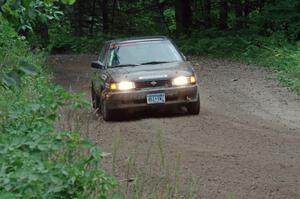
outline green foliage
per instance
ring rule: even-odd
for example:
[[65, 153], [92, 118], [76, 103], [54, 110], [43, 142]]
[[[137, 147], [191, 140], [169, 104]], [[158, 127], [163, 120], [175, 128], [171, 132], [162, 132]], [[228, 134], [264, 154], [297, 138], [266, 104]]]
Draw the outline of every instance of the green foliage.
[[[0, 65], [0, 86], [7, 88], [10, 88], [16, 86], [21, 87], [21, 78], [25, 75], [36, 75], [36, 68], [32, 64], [28, 63], [30, 56], [22, 55], [23, 52], [19, 51], [20, 48], [25, 52], [26, 45], [22, 38], [18, 36], [15, 32], [0, 15], [0, 19], [3, 23], [0, 24], [0, 56], [2, 59]], [[6, 50], [10, 49], [11, 51]]]
[[105, 154], [102, 151], [89, 141], [81, 138], [77, 132], [57, 132], [54, 125], [59, 116], [57, 110], [63, 107], [78, 108], [88, 106], [86, 102], [82, 100], [82, 96], [69, 93], [65, 91], [59, 86], [55, 86], [50, 83], [49, 78], [42, 66], [45, 61], [45, 55], [40, 53], [32, 53], [28, 48], [25, 41], [17, 35], [7, 22], [0, 23], [0, 56], [1, 64], [7, 66], [0, 68], [1, 74], [17, 71], [24, 74], [19, 78], [22, 82], [18, 88], [12, 84], [10, 88], [1, 86], [0, 89], [0, 198], [107, 198], [108, 191], [116, 185], [115, 181], [101, 169], [101, 160]]
[[[114, 17], [115, 22], [111, 25], [115, 26], [110, 31], [115, 35], [151, 35], [160, 34], [163, 32], [167, 32], [165, 24], [163, 24], [163, 20], [159, 9], [156, 1], [121, 1], [119, 7], [119, 12], [116, 13]], [[164, 1], [160, 1], [161, 3]], [[161, 11], [164, 12], [164, 10]]]
[[169, 29], [173, 34], [176, 30], [176, 24], [175, 9], [173, 8], [169, 8], [164, 11], [164, 16], [167, 22], [168, 22], [168, 27]]
[[283, 1], [277, 0], [272, 4], [266, 6], [264, 10], [258, 18], [254, 17], [254, 19], [257, 20], [252, 22], [254, 23], [258, 23], [258, 25], [262, 28], [261, 32], [265, 32], [269, 35], [274, 33], [275, 32], [281, 32], [285, 34], [290, 40], [299, 40], [300, 38], [300, 2], [295, 0], [289, 0]]
[[68, 52], [79, 53], [99, 53], [101, 47], [106, 40], [108, 40], [108, 37], [100, 33], [96, 35], [92, 36], [86, 35], [87, 36], [77, 37], [72, 35], [70, 24], [62, 22], [59, 24], [54, 24], [50, 26], [49, 31], [50, 39], [49, 43], [48, 50], [54, 53], [64, 53]]
[[[45, 1], [39, 0], [22, 0], [24, 1], [16, 0], [8, 0], [0, 5], [4, 18], [5, 18], [15, 27], [17, 31], [21, 31], [31, 30], [32, 32], [34, 26], [38, 23], [47, 23], [51, 21], [51, 20], [55, 20], [60, 19], [58, 18], [64, 14], [59, 10], [59, 6], [54, 3], [60, 2], [59, 0], [49, 0]], [[61, 2], [69, 4], [74, 3], [74, 0], [64, 0]]]

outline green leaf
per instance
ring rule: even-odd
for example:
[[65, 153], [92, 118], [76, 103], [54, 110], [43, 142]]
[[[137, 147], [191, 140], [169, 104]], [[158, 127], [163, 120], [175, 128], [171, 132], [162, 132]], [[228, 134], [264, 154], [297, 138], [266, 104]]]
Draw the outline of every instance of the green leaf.
[[2, 80], [7, 87], [15, 87], [16, 85], [18, 88], [21, 84], [21, 79], [19, 75], [20, 74], [15, 73], [17, 72], [12, 71], [12, 72], [3, 75], [3, 80]]
[[94, 147], [92, 148], [91, 149], [91, 156], [96, 160], [98, 160], [102, 158], [102, 152], [103, 154], [102, 149], [101, 151], [98, 147]]
[[21, 5], [21, 4], [20, 0], [14, 0], [11, 5], [12, 10], [17, 10]]
[[28, 8], [30, 4], [30, 0], [22, 0], [22, 3], [21, 3], [24, 8]]
[[18, 198], [13, 194], [5, 191], [1, 191], [0, 194], [0, 198], [8, 198], [13, 199]]
[[34, 76], [35, 74], [36, 76], [36, 70], [35, 66], [26, 62], [22, 61], [20, 65], [20, 70], [26, 74]]
[[2, 7], [6, 2], [6, 0], [0, 0], [0, 7]]
[[75, 0], [62, 0], [62, 2], [66, 4], [72, 5], [77, 1]]

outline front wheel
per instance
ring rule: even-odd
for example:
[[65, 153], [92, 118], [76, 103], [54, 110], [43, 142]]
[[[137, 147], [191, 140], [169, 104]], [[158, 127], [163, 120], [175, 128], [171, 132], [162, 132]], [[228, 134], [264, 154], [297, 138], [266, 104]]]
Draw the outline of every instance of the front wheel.
[[101, 106], [101, 110], [102, 116], [105, 121], [109, 121], [112, 120], [113, 114], [112, 116], [112, 111], [108, 109], [107, 104], [108, 103], [104, 100], [102, 100]]
[[200, 112], [200, 98], [198, 95], [198, 100], [195, 102], [189, 103], [187, 106], [188, 113], [194, 115], [198, 115]]

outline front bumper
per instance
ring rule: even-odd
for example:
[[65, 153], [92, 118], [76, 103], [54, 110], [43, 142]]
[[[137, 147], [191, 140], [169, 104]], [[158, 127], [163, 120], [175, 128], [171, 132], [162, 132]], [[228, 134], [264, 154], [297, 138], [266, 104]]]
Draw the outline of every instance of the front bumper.
[[[105, 98], [107, 105], [108, 109], [112, 110], [113, 109], [141, 108], [150, 108], [162, 106], [175, 105], [182, 105], [198, 101], [198, 85], [189, 85], [191, 86], [178, 87], [147, 89], [138, 90], [122, 92], [121, 91], [115, 92], [108, 92], [104, 93], [103, 97]], [[157, 104], [151, 105], [147, 104], [147, 98], [146, 100], [148, 94], [154, 94], [156, 93], [165, 93], [166, 99], [166, 103], [162, 104]]]

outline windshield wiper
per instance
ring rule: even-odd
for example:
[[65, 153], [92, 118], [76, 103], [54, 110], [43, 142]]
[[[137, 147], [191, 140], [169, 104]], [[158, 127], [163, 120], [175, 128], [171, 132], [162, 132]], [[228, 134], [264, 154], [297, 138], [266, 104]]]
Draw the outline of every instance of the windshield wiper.
[[117, 65], [111, 66], [112, 68], [119, 67], [131, 67], [138, 66], [138, 64], [120, 64], [122, 65]]
[[139, 65], [145, 65], [158, 64], [166, 63], [170, 63], [172, 61], [153, 61], [149, 62], [142, 63]]

